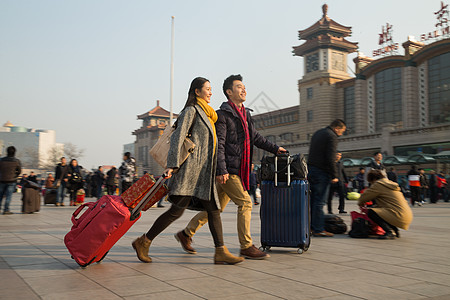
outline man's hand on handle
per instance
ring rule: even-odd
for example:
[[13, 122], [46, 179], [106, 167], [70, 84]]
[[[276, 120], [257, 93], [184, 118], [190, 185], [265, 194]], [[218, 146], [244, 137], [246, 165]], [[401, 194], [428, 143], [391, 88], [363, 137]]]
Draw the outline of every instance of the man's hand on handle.
[[278, 154], [285, 153], [288, 151], [282, 147], [279, 147], [277, 153]]

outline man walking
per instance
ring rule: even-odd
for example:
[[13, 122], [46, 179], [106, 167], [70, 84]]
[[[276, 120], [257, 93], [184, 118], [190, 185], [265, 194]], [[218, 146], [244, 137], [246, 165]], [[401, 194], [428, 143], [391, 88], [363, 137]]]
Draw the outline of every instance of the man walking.
[[[219, 121], [215, 122], [218, 144], [216, 179], [218, 183], [217, 188], [222, 212], [231, 199], [238, 207], [237, 225], [241, 256], [251, 259], [263, 259], [270, 256], [255, 247], [250, 234], [250, 226], [252, 206], [252, 200], [248, 192], [250, 187], [250, 173], [253, 145], [272, 153], [281, 153], [287, 151], [267, 140], [256, 131], [249, 110], [245, 108], [243, 104], [246, 99], [246, 91], [241, 75], [230, 75], [223, 83], [223, 92], [229, 101], [223, 103], [217, 112]], [[175, 237], [181, 244], [185, 251], [192, 254], [197, 252], [191, 245], [192, 237], [200, 227], [208, 221], [207, 213], [203, 211], [194, 216], [185, 229], [177, 233]]]
[[68, 180], [67, 178], [68, 168], [67, 162], [65, 157], [63, 157], [59, 160], [62, 161], [56, 166], [55, 173], [55, 185], [57, 189], [56, 207], [57, 206], [64, 206], [64, 199], [66, 191], [66, 184]]
[[332, 199], [335, 192], [337, 192], [339, 199], [339, 207], [338, 205], [339, 214], [346, 214], [345, 207], [346, 190], [345, 185], [348, 181], [348, 179], [342, 164], [340, 160], [342, 157], [342, 153], [338, 152], [336, 154], [336, 166], [338, 182], [331, 184], [328, 199], [328, 213], [333, 215], [332, 208]]
[[20, 175], [21, 171], [21, 161], [15, 158], [16, 148], [13, 146], [9, 146], [7, 149], [7, 156], [0, 159], [0, 208], [4, 195], [5, 197], [5, 201], [3, 214], [6, 215], [13, 214], [10, 210], [9, 206], [11, 201], [12, 195], [15, 189], [18, 175]]
[[123, 161], [120, 167], [119, 168], [119, 174], [121, 181], [121, 194], [129, 188], [133, 183], [136, 177], [136, 162], [134, 158], [132, 157], [130, 152], [126, 152], [123, 157]]
[[311, 192], [310, 200], [311, 210], [311, 228], [314, 236], [323, 237], [331, 237], [334, 235], [324, 230], [324, 225], [323, 206], [325, 205], [331, 183], [338, 183], [338, 178], [335, 160], [336, 158], [337, 138], [345, 132], [346, 128], [345, 122], [339, 119], [335, 119], [330, 125], [315, 132], [311, 139], [308, 160], [308, 180], [310, 184]]

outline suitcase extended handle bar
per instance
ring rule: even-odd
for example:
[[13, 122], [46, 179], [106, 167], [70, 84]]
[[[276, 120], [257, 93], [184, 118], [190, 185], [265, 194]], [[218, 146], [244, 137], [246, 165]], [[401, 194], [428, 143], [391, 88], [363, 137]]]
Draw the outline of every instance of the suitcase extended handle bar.
[[159, 189], [164, 183], [168, 176], [164, 173], [157, 181], [147, 193], [144, 197], [142, 202], [141, 201], [131, 210], [131, 214], [130, 219], [132, 221], [136, 219], [140, 216], [141, 211], [150, 200], [153, 196], [155, 192], [159, 190]]

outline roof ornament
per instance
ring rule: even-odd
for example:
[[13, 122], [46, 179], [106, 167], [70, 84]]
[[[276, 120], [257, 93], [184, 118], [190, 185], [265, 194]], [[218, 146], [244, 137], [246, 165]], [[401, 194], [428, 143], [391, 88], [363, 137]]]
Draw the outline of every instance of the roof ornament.
[[328, 7], [327, 3], [326, 5], [325, 3], [322, 7], [323, 15], [323, 17], [327, 17]]

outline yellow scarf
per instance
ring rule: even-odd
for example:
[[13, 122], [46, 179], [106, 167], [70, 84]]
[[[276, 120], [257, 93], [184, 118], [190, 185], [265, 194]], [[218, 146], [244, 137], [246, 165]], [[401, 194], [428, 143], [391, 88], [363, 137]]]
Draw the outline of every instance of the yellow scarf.
[[215, 110], [203, 99], [199, 97], [197, 97], [197, 104], [203, 109], [209, 120], [211, 124], [213, 130], [214, 142], [214, 152], [215, 154], [216, 140], [216, 134], [215, 123], [218, 119], [218, 116]]

